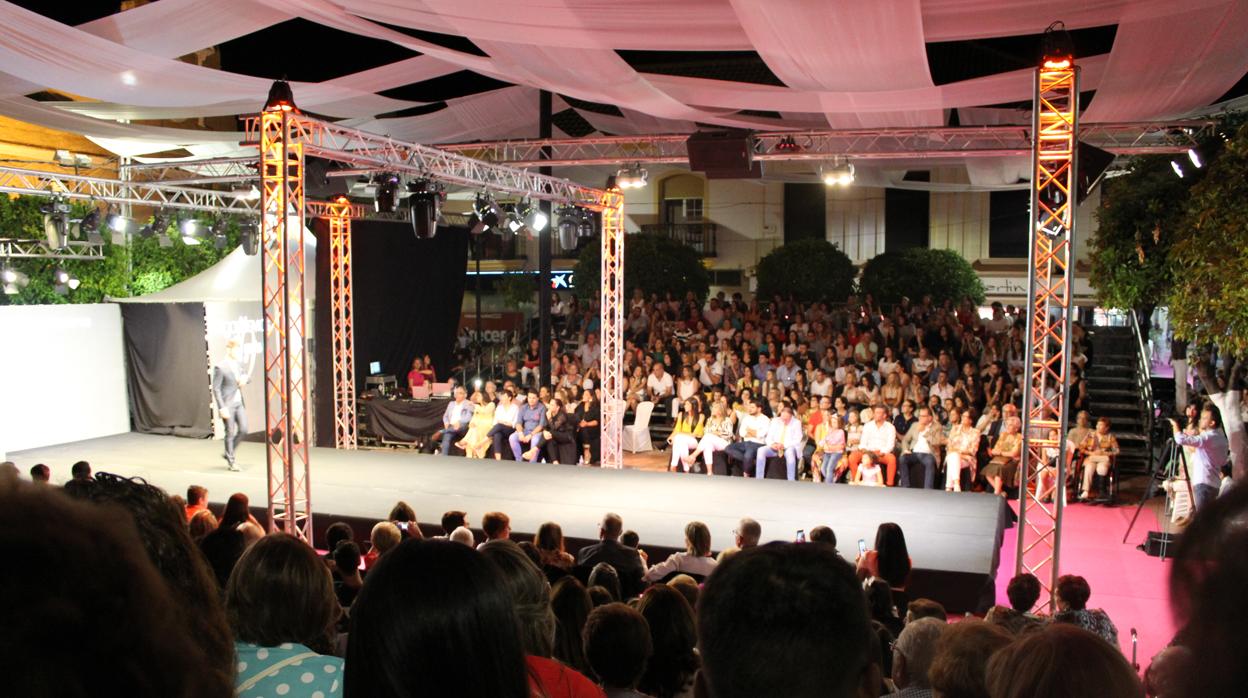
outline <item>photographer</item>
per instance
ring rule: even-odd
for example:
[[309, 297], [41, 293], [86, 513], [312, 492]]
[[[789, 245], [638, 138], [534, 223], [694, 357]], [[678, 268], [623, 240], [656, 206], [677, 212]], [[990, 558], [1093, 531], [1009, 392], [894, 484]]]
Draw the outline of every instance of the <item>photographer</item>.
[[1197, 434], [1184, 433], [1174, 419], [1169, 420], [1172, 428], [1175, 443], [1181, 446], [1190, 446], [1194, 448], [1187, 465], [1194, 496], [1193, 506], [1197, 511], [1217, 497], [1221, 476], [1221, 467], [1229, 461], [1229, 448], [1227, 438], [1218, 426], [1217, 418], [1212, 408], [1207, 407], [1200, 412]]

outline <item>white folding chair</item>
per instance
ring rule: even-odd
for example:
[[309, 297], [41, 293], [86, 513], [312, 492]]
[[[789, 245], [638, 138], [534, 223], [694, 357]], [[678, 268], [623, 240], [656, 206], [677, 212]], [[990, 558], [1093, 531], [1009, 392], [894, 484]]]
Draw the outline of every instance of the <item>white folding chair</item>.
[[654, 450], [649, 429], [649, 423], [655, 404], [649, 400], [638, 404], [635, 411], [635, 419], [633, 425], [624, 425], [621, 437], [621, 447], [633, 453]]

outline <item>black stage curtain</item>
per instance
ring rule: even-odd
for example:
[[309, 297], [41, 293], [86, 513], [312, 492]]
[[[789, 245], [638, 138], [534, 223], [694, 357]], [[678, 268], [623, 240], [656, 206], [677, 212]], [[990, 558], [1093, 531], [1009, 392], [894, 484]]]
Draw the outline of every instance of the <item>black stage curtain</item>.
[[443, 415], [447, 408], [448, 399], [439, 399], [428, 401], [374, 399], [366, 401], [368, 415], [367, 419], [369, 430], [379, 438], [391, 441], [412, 442], [422, 437], [428, 437], [441, 428]]
[[127, 364], [127, 378], [132, 429], [138, 432], [208, 439], [212, 436], [210, 383], [207, 371], [207, 345], [205, 337], [205, 314], [203, 303], [156, 304], [152, 303], [121, 304]]
[[[440, 382], [447, 379], [465, 291], [469, 236], [467, 228], [441, 226], [432, 240], [417, 240], [408, 223], [358, 220], [352, 222], [353, 321], [357, 394], [362, 393], [370, 362], [381, 362], [382, 372], [396, 376], [401, 387], [406, 387], [406, 375], [414, 356], [430, 354]], [[312, 227], [317, 237], [317, 301], [315, 315], [317, 356], [316, 425], [318, 446], [332, 446], [334, 429], [332, 334], [332, 307], [329, 282], [329, 242], [327, 221], [317, 218]]]

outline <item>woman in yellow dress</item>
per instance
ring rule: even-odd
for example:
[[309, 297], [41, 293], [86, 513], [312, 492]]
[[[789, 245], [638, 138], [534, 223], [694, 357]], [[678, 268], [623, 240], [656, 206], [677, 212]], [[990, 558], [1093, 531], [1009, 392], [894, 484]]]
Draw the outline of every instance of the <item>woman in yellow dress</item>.
[[494, 424], [494, 403], [485, 401], [481, 392], [477, 391], [472, 394], [471, 400], [474, 404], [473, 415], [469, 423], [469, 427], [463, 439], [455, 444], [465, 451], [467, 458], [485, 458], [486, 454], [492, 443], [489, 433]]

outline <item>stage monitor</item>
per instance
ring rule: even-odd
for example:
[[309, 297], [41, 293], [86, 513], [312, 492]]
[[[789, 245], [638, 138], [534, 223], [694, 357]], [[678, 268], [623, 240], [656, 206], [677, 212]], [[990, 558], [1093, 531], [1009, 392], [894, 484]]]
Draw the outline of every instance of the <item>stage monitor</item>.
[[1099, 183], [1105, 173], [1116, 157], [1114, 154], [1083, 142], [1078, 142], [1077, 161], [1078, 170], [1077, 203], [1081, 204]]
[[691, 170], [703, 172], [709, 179], [742, 179], [761, 178], [762, 173], [761, 163], [753, 162], [754, 137], [747, 131], [708, 131], [694, 133], [687, 139], [686, 146]]

